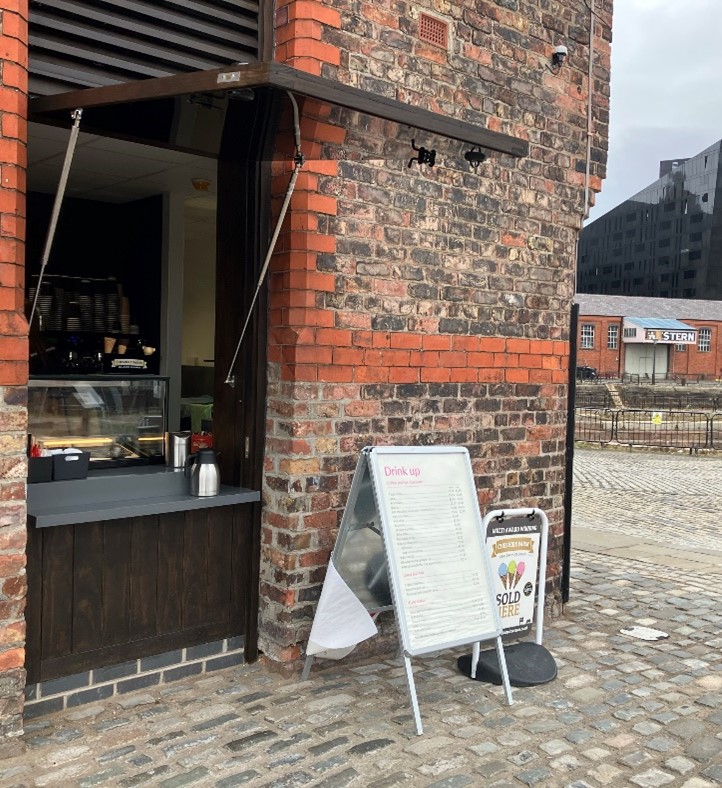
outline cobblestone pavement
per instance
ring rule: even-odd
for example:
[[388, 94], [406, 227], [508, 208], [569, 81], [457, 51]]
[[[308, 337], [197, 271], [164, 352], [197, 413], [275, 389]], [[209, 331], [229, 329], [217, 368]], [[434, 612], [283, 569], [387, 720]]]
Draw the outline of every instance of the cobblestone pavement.
[[[405, 785], [432, 788], [533, 786], [583, 788], [602, 786], [655, 788], [661, 786], [700, 788], [722, 784], [722, 577], [681, 572], [598, 553], [574, 553], [571, 600], [564, 617], [547, 623], [544, 642], [556, 658], [560, 676], [549, 685], [514, 689], [515, 705], [507, 707], [501, 688], [469, 680], [455, 669], [459, 650], [413, 660], [425, 736], [415, 736], [402, 669], [394, 659], [351, 665], [344, 661], [313, 671], [309, 682], [283, 679], [256, 665], [228, 669], [30, 721], [25, 728], [26, 753], [0, 761], [0, 786], [231, 786], [242, 785], [281, 788], [304, 786], [385, 788]], [[674, 495], [672, 469], [683, 474], [687, 459], [697, 468], [701, 458], [667, 458], [673, 465], [657, 464], [657, 456], [644, 454], [615, 472], [614, 502], [646, 510], [655, 478], [666, 495]], [[608, 498], [594, 498], [596, 472], [615, 470], [607, 453], [579, 452], [575, 509], [586, 527], [620, 526], [606, 512]], [[671, 635], [668, 639], [650, 642], [623, 635], [619, 630], [632, 624], [655, 627]], [[707, 486], [699, 480], [698, 494], [710, 498], [715, 465], [710, 462]], [[698, 539], [669, 520], [670, 539]], [[695, 495], [686, 484], [680, 495]], [[638, 523], [657, 522], [639, 516]]]
[[586, 450], [576, 449], [575, 454], [573, 516], [574, 525], [630, 535], [643, 534], [646, 539], [683, 547], [722, 550], [722, 455], [661, 454], [646, 452], [630, 452], [624, 449]]

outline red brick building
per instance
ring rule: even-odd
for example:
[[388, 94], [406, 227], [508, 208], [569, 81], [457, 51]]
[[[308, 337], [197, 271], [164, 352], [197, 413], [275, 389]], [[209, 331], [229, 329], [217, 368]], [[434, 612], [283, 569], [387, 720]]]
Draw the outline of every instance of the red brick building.
[[[471, 451], [481, 507], [536, 506], [546, 510], [551, 526], [547, 595], [551, 608], [560, 607], [570, 314], [577, 238], [588, 203], [601, 186], [606, 158], [612, 1], [597, 2], [595, 18], [584, 4], [562, 0], [552, 13], [540, 0], [466, 0], [453, 4], [283, 0], [260, 3], [257, 19], [227, 19], [221, 31], [209, 20], [169, 18], [170, 10], [138, 2], [115, 34], [99, 3], [88, 3], [88, 18], [68, 16], [42, 2], [1, 1], [0, 182], [0, 464], [0, 735], [12, 738], [21, 734], [25, 680], [47, 710], [64, 708], [66, 696], [44, 698], [42, 682], [76, 672], [83, 687], [89, 669], [144, 658], [130, 640], [120, 646], [103, 641], [107, 614], [87, 626], [87, 643], [64, 642], [65, 632], [82, 628], [83, 620], [61, 626], [48, 611], [60, 592], [51, 584], [34, 591], [59, 542], [67, 538], [73, 560], [94, 568], [96, 546], [122, 533], [104, 526], [26, 529], [28, 338], [25, 263], [37, 267], [44, 226], [35, 218], [31, 232], [26, 227], [26, 188], [26, 153], [55, 143], [58, 125], [67, 133], [69, 110], [82, 106], [81, 145], [87, 154], [111, 139], [182, 154], [217, 163], [217, 231], [204, 259], [216, 261], [214, 429], [225, 483], [261, 492], [262, 503], [248, 504], [226, 528], [230, 541], [215, 548], [218, 560], [230, 553], [226, 579], [236, 606], [222, 623], [198, 620], [191, 642], [159, 631], [162, 610], [139, 609], [141, 631], [163, 650], [196, 647], [205, 640], [244, 635], [246, 657], [296, 665], [303, 649], [359, 450], [368, 444], [461, 444]], [[163, 186], [162, 209], [143, 237], [144, 271], [158, 270], [161, 370], [174, 383], [182, 367], [173, 346], [178, 277], [170, 274], [183, 202]], [[180, 114], [226, 111], [217, 153], [200, 152], [194, 137], [159, 144], [155, 135], [169, 101]], [[137, 576], [161, 603], [207, 579], [191, 572], [160, 588], [161, 562], [147, 576], [126, 572], [129, 606], [137, 599]], [[107, 248], [121, 244], [136, 224], [112, 224], [124, 191], [116, 179], [112, 192], [92, 198], [108, 221]], [[166, 555], [162, 515], [132, 528], [156, 541], [137, 558]], [[256, 301], [254, 291], [285, 194], [290, 207]], [[234, 367], [233, 351], [251, 307], [250, 334]], [[82, 612], [92, 609], [106, 585], [97, 577]], [[550, 64], [553, 49], [563, 43], [570, 51], [563, 66]], [[98, 224], [94, 265], [104, 267], [103, 234]], [[422, 163], [419, 147], [436, 151], [436, 164]], [[138, 35], [138, 45], [123, 51], [121, 36]], [[485, 160], [473, 167], [465, 154], [484, 150]], [[290, 93], [298, 104], [300, 135], [296, 135]], [[209, 578], [218, 574], [211, 553], [204, 559]], [[42, 183], [40, 155], [28, 173]], [[44, 34], [29, 46], [28, 23]], [[91, 170], [112, 172], [109, 157]], [[186, 614], [200, 615], [188, 593]], [[216, 539], [212, 516], [202, 526]], [[72, 47], [61, 35], [72, 27]], [[236, 388], [225, 377], [235, 367]], [[299, 170], [291, 195], [288, 179]]]
[[656, 380], [719, 380], [722, 376], [722, 346], [720, 342], [720, 329], [722, 325], [722, 302], [693, 300], [580, 294], [574, 299], [579, 306], [579, 322], [577, 338], [577, 364], [595, 369], [601, 378], [621, 378], [625, 373], [634, 380], [651, 381], [653, 373]]

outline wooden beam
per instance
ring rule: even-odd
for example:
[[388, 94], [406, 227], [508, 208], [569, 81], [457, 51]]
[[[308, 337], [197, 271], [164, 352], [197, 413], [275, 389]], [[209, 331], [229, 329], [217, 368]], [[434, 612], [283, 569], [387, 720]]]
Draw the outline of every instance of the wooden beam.
[[270, 82], [272, 86], [347, 108], [364, 114], [389, 120], [416, 129], [521, 158], [529, 154], [529, 145], [527, 141], [489, 130], [474, 124], [417, 107], [364, 90], [302, 72], [284, 65], [270, 63]]
[[233, 66], [225, 68], [136, 81], [30, 99], [29, 109], [31, 116], [80, 108], [88, 108], [177, 96], [192, 93], [216, 92], [244, 88], [277, 88], [337, 105], [364, 114], [395, 122], [415, 129], [517, 157], [528, 156], [529, 146], [527, 141], [487, 129], [471, 123], [437, 113], [367, 91], [303, 72], [283, 64], [269, 63], [256, 63]]

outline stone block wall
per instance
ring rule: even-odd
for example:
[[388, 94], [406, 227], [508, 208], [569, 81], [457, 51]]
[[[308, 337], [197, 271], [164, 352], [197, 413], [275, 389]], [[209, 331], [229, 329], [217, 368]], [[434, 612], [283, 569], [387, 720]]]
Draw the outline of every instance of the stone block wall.
[[26, 390], [28, 363], [27, 323], [24, 316], [24, 271], [26, 139], [27, 61], [27, 3], [16, 0], [0, 0], [0, 740], [17, 736], [22, 732], [22, 701], [25, 682], [24, 659], [25, 631], [24, 613], [26, 590], [25, 562], [26, 524], [25, 520], [26, 434], [27, 427]]
[[[313, 101], [302, 104], [302, 129], [307, 162], [271, 272], [268, 429], [261, 579], [260, 648], [271, 659], [288, 663], [300, 657], [360, 449], [369, 444], [462, 444], [471, 450], [481, 508], [536, 506], [546, 510], [551, 523], [548, 598], [558, 608], [563, 518], [564, 452], [570, 321], [577, 239], [583, 214], [587, 132], [589, 14], [581, 3], [514, 0], [410, 3], [292, 0], [277, 4], [276, 58], [301, 69], [530, 141], [530, 156], [521, 160], [492, 152], [475, 171], [463, 159], [468, 146]], [[611, 2], [599, 3], [594, 63], [590, 192], [599, 190], [606, 160]], [[448, 26], [448, 48], [420, 39], [420, 12]], [[276, 189], [280, 196], [290, 175], [288, 127], [279, 140]], [[412, 142], [438, 151], [435, 168], [410, 165]], [[556, 44], [569, 46], [568, 63], [555, 74], [547, 67]]]

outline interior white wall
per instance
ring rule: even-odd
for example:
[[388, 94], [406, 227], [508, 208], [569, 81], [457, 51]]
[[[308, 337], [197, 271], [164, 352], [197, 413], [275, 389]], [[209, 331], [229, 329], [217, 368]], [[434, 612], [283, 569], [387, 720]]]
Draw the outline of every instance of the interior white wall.
[[213, 366], [215, 313], [215, 207], [210, 204], [202, 207], [187, 203], [185, 214], [185, 246], [183, 266], [183, 293], [182, 364], [192, 366]]

